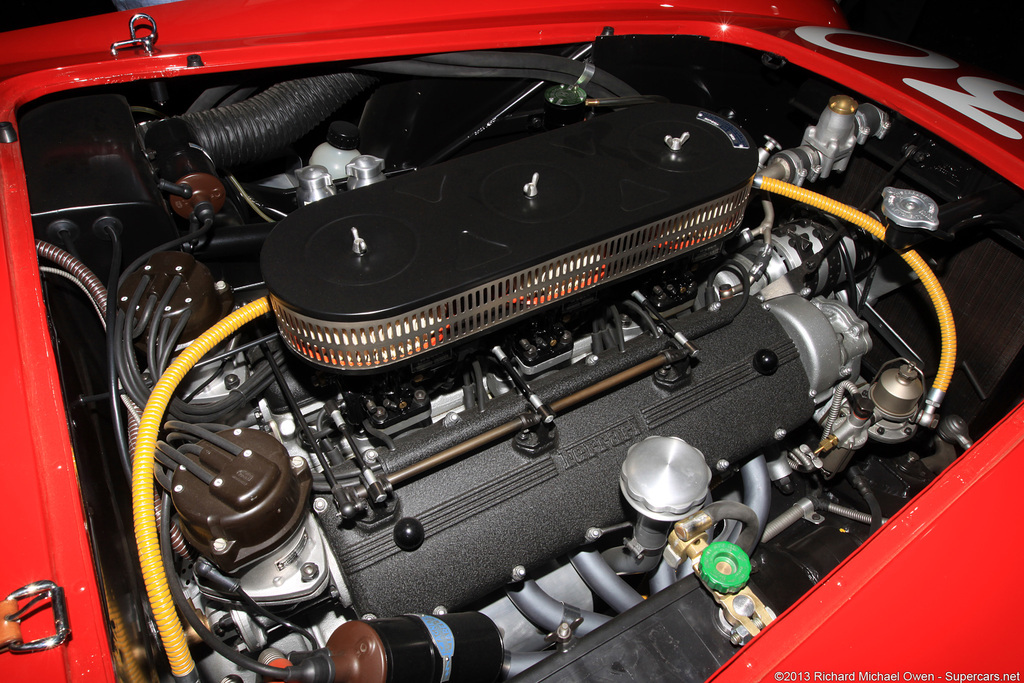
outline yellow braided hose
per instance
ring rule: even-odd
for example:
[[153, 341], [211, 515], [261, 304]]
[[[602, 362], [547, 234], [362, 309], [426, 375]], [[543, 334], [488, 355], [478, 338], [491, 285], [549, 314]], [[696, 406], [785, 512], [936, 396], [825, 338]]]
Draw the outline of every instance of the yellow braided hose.
[[[899, 253], [918, 276], [932, 301], [939, 323], [941, 338], [941, 351], [938, 370], [932, 385], [932, 391], [946, 393], [954, 370], [956, 354], [956, 333], [952, 312], [946, 296], [936, 276], [915, 250]], [[885, 240], [886, 228], [880, 222], [851, 207], [814, 192], [773, 178], [763, 177], [760, 186], [763, 190], [799, 201], [836, 216], [861, 228], [881, 241]]]
[[154, 488], [155, 446], [164, 414], [175, 390], [183, 378], [206, 353], [245, 324], [269, 312], [269, 304], [265, 296], [231, 313], [198, 338], [177, 357], [156, 384], [147, 403], [140, 422], [134, 454], [132, 481], [132, 502], [135, 534], [138, 554], [147, 594], [161, 639], [174, 677], [184, 677], [196, 669], [168, 589], [165, 569], [160, 552], [154, 502]]

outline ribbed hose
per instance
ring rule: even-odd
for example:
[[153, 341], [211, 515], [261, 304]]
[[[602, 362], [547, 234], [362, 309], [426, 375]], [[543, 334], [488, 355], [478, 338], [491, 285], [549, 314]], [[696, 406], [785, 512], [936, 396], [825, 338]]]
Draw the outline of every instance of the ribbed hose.
[[[870, 514], [831, 502], [826, 502], [825, 506], [825, 510], [830, 513], [840, 516], [865, 524], [870, 525], [873, 521]], [[883, 518], [883, 523], [888, 520]]]
[[[915, 250], [899, 253], [918, 276], [932, 301], [939, 322], [941, 337], [941, 353], [937, 373], [932, 385], [933, 391], [946, 392], [953, 373], [956, 360], [956, 333], [951, 309], [943, 289], [934, 274]], [[886, 229], [880, 222], [851, 207], [809, 190], [769, 177], [761, 177], [760, 188], [768, 192], [788, 197], [827, 212], [860, 227], [881, 241], [885, 239]]]
[[106, 287], [92, 271], [79, 260], [66, 251], [54, 245], [40, 240], [36, 240], [36, 250], [38, 255], [58, 265], [67, 271], [86, 287], [89, 294], [100, 310], [101, 315], [105, 317], [107, 296]]
[[182, 116], [198, 143], [218, 166], [230, 167], [264, 158], [281, 150], [310, 131], [344, 104], [377, 82], [375, 77], [352, 73], [340, 73], [305, 78], [276, 84], [259, 94], [238, 103], [214, 109], [189, 113]]
[[849, 380], [844, 380], [835, 386], [833, 396], [823, 427], [823, 435], [826, 437], [830, 435], [841, 408], [844, 391], [849, 393], [852, 398], [858, 391], [856, 384]]
[[184, 634], [168, 589], [166, 571], [161, 557], [154, 504], [154, 492], [155, 446], [164, 413], [174, 391], [182, 379], [200, 358], [243, 325], [269, 312], [269, 301], [263, 297], [235, 311], [216, 324], [197, 339], [175, 359], [159, 380], [151, 393], [140, 422], [135, 451], [132, 478], [132, 502], [135, 534], [139, 558], [147, 594], [155, 620], [173, 675], [177, 677], [187, 677], [195, 668]]

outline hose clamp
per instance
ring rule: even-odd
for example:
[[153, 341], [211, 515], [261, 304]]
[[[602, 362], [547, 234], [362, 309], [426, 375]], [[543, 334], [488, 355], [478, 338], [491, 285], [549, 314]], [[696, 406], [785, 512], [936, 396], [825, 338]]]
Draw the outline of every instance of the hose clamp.
[[442, 675], [439, 683], [446, 683], [450, 680], [452, 669], [452, 661], [455, 651], [455, 639], [451, 628], [444, 622], [436, 617], [424, 615], [415, 615], [424, 623], [434, 645], [442, 659]]

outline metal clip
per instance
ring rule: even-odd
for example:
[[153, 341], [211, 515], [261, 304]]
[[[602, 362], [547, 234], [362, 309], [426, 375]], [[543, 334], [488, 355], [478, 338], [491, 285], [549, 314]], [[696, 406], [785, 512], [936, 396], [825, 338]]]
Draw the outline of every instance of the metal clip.
[[[111, 53], [116, 59], [119, 50], [138, 47], [144, 48], [147, 54], [151, 56], [158, 37], [156, 21], [149, 15], [144, 13], [139, 13], [132, 16], [129, 23], [130, 36], [128, 40], [111, 43]], [[150, 34], [139, 37], [136, 33], [140, 28], [149, 30]]]
[[5, 621], [21, 623], [22, 619], [33, 614], [40, 608], [46, 606], [39, 604], [48, 600], [53, 614], [55, 631], [53, 635], [25, 643], [17, 639], [7, 645], [7, 649], [13, 653], [29, 653], [52, 649], [66, 642], [71, 634], [65, 598], [63, 589], [47, 579], [28, 584], [12, 592], [6, 599], [18, 601], [29, 598], [28, 602], [14, 613], [4, 616]]

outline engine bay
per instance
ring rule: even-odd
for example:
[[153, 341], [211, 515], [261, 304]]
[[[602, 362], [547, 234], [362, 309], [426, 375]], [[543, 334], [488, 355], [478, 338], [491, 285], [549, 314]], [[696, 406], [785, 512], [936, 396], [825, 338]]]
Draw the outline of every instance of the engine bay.
[[[905, 118], [833, 82], [754, 50], [682, 36], [618, 36], [608, 33], [587, 44], [546, 49], [468, 52], [93, 87], [44, 97], [21, 111], [19, 129], [45, 298], [119, 670], [168, 666], [176, 680], [257, 682], [282, 667], [281, 680], [374, 682], [588, 680], [642, 650], [630, 673], [639, 680], [704, 680], [853, 551], [1021, 398], [1015, 377], [1024, 338], [1011, 321], [959, 314], [978, 283], [959, 274], [996, 258], [1010, 278], [1024, 277], [1020, 237], [1001, 226], [1020, 223], [1020, 191]], [[669, 629], [688, 664], [657, 656]], [[152, 609], [156, 635], [115, 628], [145, 620]]]

